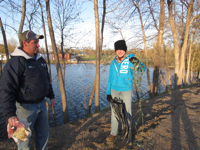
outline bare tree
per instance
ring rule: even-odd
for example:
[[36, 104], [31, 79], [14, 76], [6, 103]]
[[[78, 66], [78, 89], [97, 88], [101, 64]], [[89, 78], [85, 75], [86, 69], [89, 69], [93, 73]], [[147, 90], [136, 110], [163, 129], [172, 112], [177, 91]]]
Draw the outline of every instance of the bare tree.
[[52, 25], [51, 17], [50, 13], [50, 9], [49, 0], [46, 0], [46, 7], [48, 22], [49, 31], [51, 39], [52, 46], [54, 53], [55, 57], [55, 61], [57, 70], [58, 78], [60, 87], [62, 102], [63, 111], [64, 119], [64, 121], [65, 125], [68, 121], [69, 122], [68, 112], [67, 105], [67, 101], [65, 89], [64, 85], [64, 81], [63, 81], [61, 69], [60, 64], [58, 57], [58, 54], [56, 45], [55, 40], [54, 33]]
[[54, 17], [54, 22], [55, 30], [57, 30], [59, 31], [57, 35], [60, 37], [60, 49], [62, 56], [63, 61], [63, 65], [62, 74], [64, 80], [65, 78], [65, 60], [64, 56], [66, 52], [64, 50], [64, 46], [65, 48], [67, 44], [64, 43], [66, 37], [70, 38], [70, 33], [69, 31], [73, 30], [74, 23], [75, 24], [76, 24], [82, 20], [80, 19], [81, 9], [82, 5], [76, 1], [72, 0], [64, 0], [62, 1], [53, 1], [54, 3], [54, 7], [55, 13], [53, 17]]
[[47, 35], [46, 37], [46, 31], [44, 19], [43, 12], [42, 4], [41, 4], [40, 0], [38, 0], [39, 6], [40, 4], [41, 14], [41, 18], [43, 26], [44, 35], [45, 45], [47, 56], [48, 67], [50, 76], [50, 80], [52, 83], [51, 74], [51, 70], [50, 65], [49, 54], [47, 42], [47, 37], [46, 39]]
[[199, 27], [198, 25], [196, 29], [193, 29], [193, 30], [190, 37], [190, 41], [189, 52], [188, 58], [187, 61], [188, 59], [187, 64], [187, 68], [186, 79], [186, 83], [188, 86], [189, 82], [189, 78], [190, 80], [190, 81], [192, 84], [193, 76], [190, 71], [191, 69], [192, 71], [191, 66], [191, 61], [192, 63], [194, 62], [190, 60], [192, 59], [191, 56], [192, 58], [193, 48], [193, 40], [195, 32], [199, 29]]
[[6, 36], [5, 31], [1, 20], [1, 16], [0, 19], [0, 26], [1, 28], [4, 41], [4, 46], [7, 60], [8, 62], [9, 58], [8, 49]]
[[[49, 53], [47, 44], [46, 33], [45, 22], [44, 21], [43, 10], [42, 6], [40, 2], [40, 0], [38, 0], [38, 2], [40, 6], [41, 12], [41, 16], [43, 25], [44, 37], [45, 41], [45, 45], [47, 57], [48, 68], [50, 76], [50, 81], [52, 85], [51, 69], [49, 57]], [[54, 122], [54, 126], [56, 126], [56, 122], [55, 111], [54, 106], [52, 106], [53, 118]]]
[[145, 29], [144, 28], [142, 16], [140, 10], [140, 9], [137, 3], [136, 4], [134, 0], [132, 1], [138, 12], [140, 20], [142, 31], [143, 35], [144, 47], [146, 57], [146, 61], [147, 73], [148, 85], [148, 89], [150, 96], [151, 94], [150, 79], [149, 69], [148, 60], [147, 46], [146, 41]]
[[192, 32], [190, 39], [190, 43], [189, 52], [188, 59], [186, 60], [188, 60], [187, 64], [187, 68], [186, 81], [187, 86], [189, 83], [189, 76], [190, 70], [189, 72], [190, 68], [191, 58], [192, 52], [193, 38], [193, 36], [194, 32]]
[[[103, 34], [105, 21], [106, 9], [106, 0], [104, 0], [103, 3], [103, 11], [102, 20], [101, 31], [100, 46], [100, 54], [99, 55], [101, 56], [103, 44]], [[89, 116], [91, 108], [93, 99], [95, 92], [96, 87], [95, 89], [96, 83], [96, 74], [95, 77], [93, 87], [90, 98], [88, 105], [87, 115], [88, 114]]]
[[197, 16], [192, 17], [194, 4], [194, 0], [191, 0], [190, 3], [186, 3], [185, 1], [180, 1], [183, 3], [187, 10], [186, 21], [184, 28], [184, 34], [183, 45], [182, 43], [180, 48], [179, 46], [178, 35], [178, 31], [177, 31], [174, 17], [173, 10], [174, 1], [172, 0], [168, 0], [167, 2], [168, 4], [169, 20], [173, 36], [174, 49], [175, 57], [175, 88], [182, 86], [183, 80], [184, 82], [185, 72], [185, 59], [186, 51], [188, 43], [188, 39], [190, 30], [190, 26], [194, 20], [198, 17], [200, 17], [200, 14], [196, 15]]
[[91, 108], [93, 100], [93, 99], [95, 92], [96, 85], [95, 80], [96, 82], [96, 75], [95, 77], [93, 87], [89, 101], [87, 111], [87, 115], [91, 114], [90, 113]]
[[[158, 28], [152, 12], [152, 11], [150, 6], [150, 13], [152, 14], [154, 22], [155, 22], [155, 26], [158, 31], [158, 34], [156, 46], [154, 56], [155, 57], [154, 62], [154, 69], [153, 76], [152, 89], [152, 93], [153, 95], [158, 94], [159, 78], [159, 74], [160, 66], [163, 67], [164, 65], [163, 61], [160, 60], [165, 60], [164, 49], [162, 47], [163, 36], [164, 30], [164, 25], [165, 9], [165, 0], [160, 0], [160, 15], [159, 24], [159, 28]], [[148, 1], [149, 3], [151, 2], [149, 1]]]
[[22, 3], [22, 11], [21, 20], [18, 33], [18, 37], [19, 37], [23, 30], [24, 23], [26, 11], [26, 0], [23, 0]]
[[103, 34], [105, 21], [106, 9], [106, 0], [103, 0], [103, 12], [102, 19], [101, 28], [101, 32], [100, 37], [101, 35], [100, 40], [100, 57], [102, 53], [103, 41]]
[[99, 102], [99, 98], [100, 82], [100, 45], [99, 36], [100, 38], [99, 33], [99, 22], [98, 7], [98, 0], [94, 0], [94, 8], [95, 20], [96, 36], [96, 73], [95, 82], [96, 86], [95, 91], [95, 112], [99, 112], [100, 110]]

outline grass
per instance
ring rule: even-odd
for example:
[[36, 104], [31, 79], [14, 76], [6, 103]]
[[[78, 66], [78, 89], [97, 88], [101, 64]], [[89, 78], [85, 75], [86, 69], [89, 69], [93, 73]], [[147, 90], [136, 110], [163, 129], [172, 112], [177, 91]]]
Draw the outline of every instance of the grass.
[[90, 55], [92, 56], [89, 55], [87, 56], [82, 56], [81, 59], [83, 61], [96, 60], [96, 55]]

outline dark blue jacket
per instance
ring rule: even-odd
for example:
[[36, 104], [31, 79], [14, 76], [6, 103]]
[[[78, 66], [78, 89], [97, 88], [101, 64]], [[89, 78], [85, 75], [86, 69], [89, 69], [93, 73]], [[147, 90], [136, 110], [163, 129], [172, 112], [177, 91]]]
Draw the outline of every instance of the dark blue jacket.
[[3, 114], [7, 117], [7, 119], [13, 116], [16, 116], [16, 107], [15, 105], [16, 101], [20, 103], [38, 103], [43, 101], [45, 97], [52, 99], [54, 98], [54, 95], [51, 83], [50, 82], [50, 78], [49, 76], [47, 64], [43, 57], [39, 54], [38, 53], [35, 59], [29, 56], [22, 50], [21, 51], [20, 47], [15, 49], [15, 50], [11, 55], [11, 57], [6, 64], [3, 69], [3, 73], [0, 79], [0, 103], [2, 106], [2, 110]]

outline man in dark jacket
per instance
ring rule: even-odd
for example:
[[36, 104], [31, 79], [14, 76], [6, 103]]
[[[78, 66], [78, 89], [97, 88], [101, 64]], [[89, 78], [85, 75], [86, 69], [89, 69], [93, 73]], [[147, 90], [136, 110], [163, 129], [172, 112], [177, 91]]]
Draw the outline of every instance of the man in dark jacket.
[[[10, 126], [16, 126], [16, 121], [20, 121], [22, 119], [31, 124], [30, 128], [35, 131], [35, 142], [37, 150], [46, 149], [47, 141], [48, 143], [49, 133], [48, 115], [46, 107], [45, 97], [48, 97], [51, 101], [51, 106], [55, 105], [54, 95], [48, 71], [47, 64], [43, 57], [38, 53], [39, 49], [39, 39], [43, 39], [45, 37], [42, 35], [37, 35], [31, 31], [25, 31], [20, 35], [19, 40], [21, 46], [16, 48], [13, 53], [10, 53], [11, 57], [6, 64], [3, 69], [3, 73], [0, 80], [0, 102], [2, 106], [2, 111], [5, 116], [8, 120]], [[28, 141], [22, 142], [18, 144], [18, 149], [30, 149], [30, 138]]]

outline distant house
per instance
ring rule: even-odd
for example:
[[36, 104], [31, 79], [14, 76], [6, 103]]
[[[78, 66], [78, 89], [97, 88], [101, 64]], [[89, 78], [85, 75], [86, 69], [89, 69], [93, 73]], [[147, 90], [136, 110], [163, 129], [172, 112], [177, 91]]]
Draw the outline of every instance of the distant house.
[[[73, 59], [76, 58], [74, 59], [81, 60], [79, 59], [81, 58], [76, 55], [70, 53], [66, 53], [64, 56], [64, 59], [67, 60]], [[50, 60], [55, 60], [55, 56], [52, 52], [52, 55], [50, 52], [49, 57]], [[59, 60], [63, 60], [62, 55], [60, 52], [58, 55]], [[41, 54], [43, 58], [44, 57], [46, 60], [47, 58], [47, 54]]]
[[[67, 60], [71, 58], [71, 54], [67, 53], [68, 54], [64, 54], [64, 59]], [[60, 52], [58, 55], [59, 60], [63, 60], [62, 54]], [[52, 54], [52, 60], [55, 60], [55, 56], [56, 55]]]

